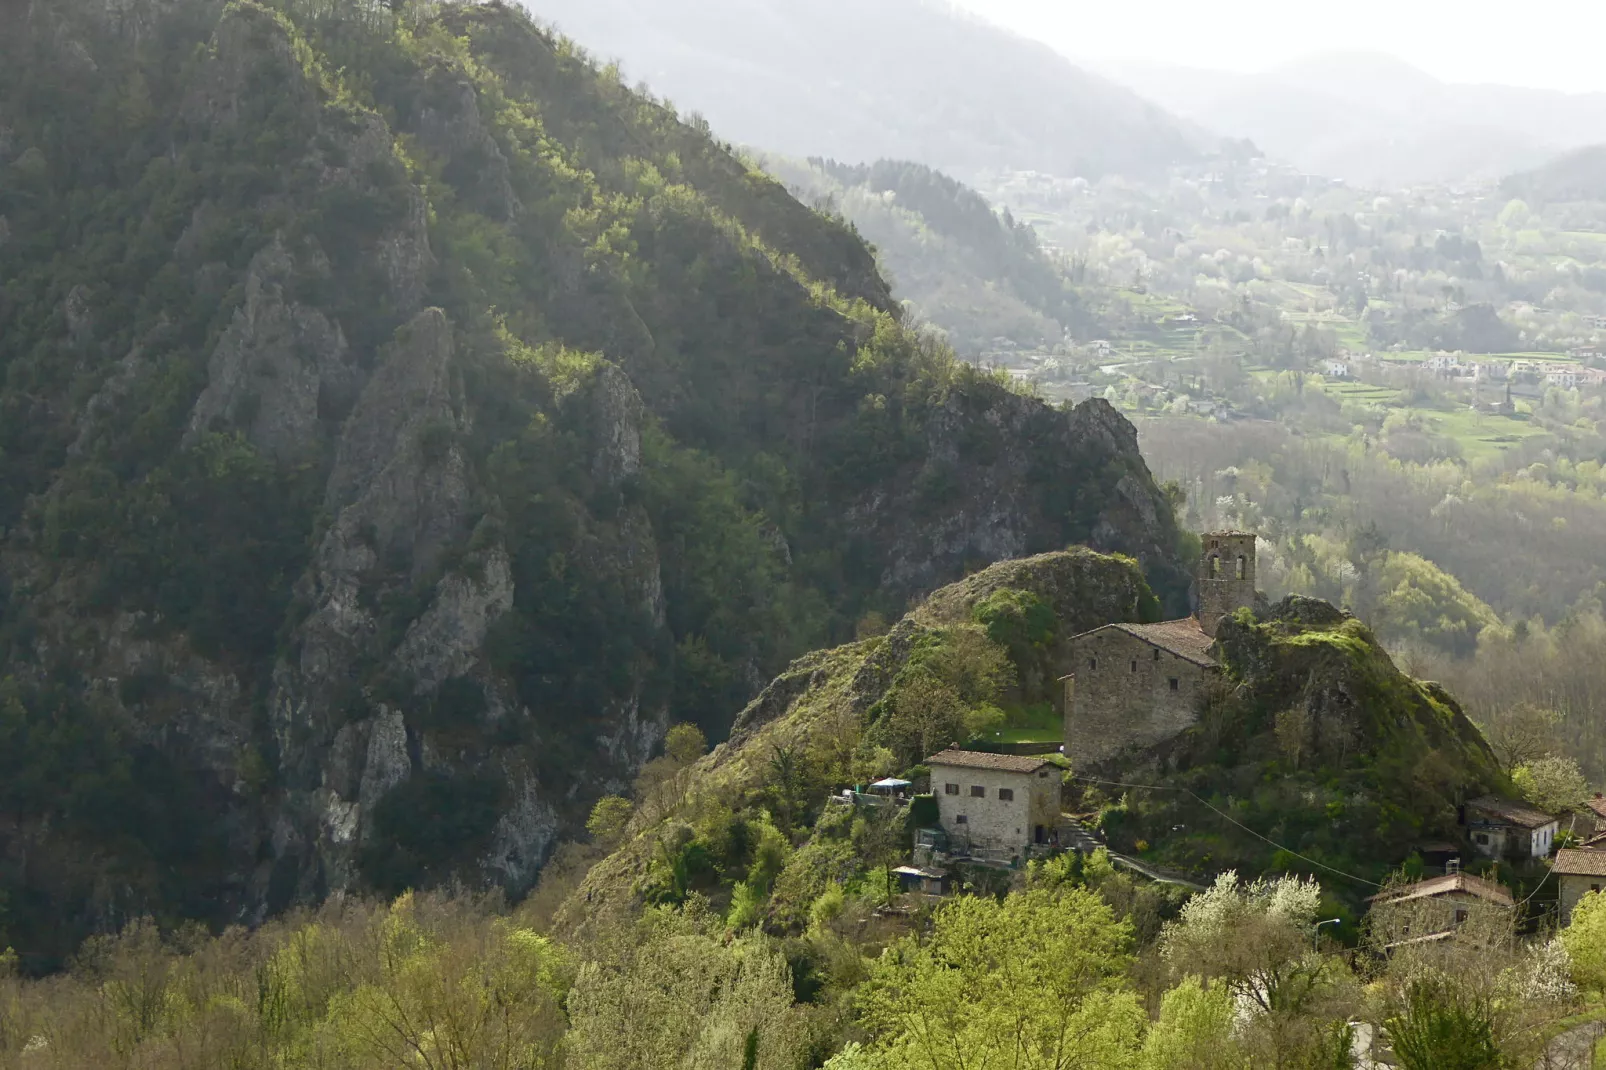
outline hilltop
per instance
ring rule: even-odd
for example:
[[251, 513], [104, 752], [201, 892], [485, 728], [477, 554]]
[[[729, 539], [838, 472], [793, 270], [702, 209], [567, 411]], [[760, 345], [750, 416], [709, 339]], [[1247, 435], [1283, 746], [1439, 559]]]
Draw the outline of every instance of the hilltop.
[[[794, 932], [807, 921], [810, 902], [834, 882], [850, 886], [874, 880], [876, 867], [907, 861], [908, 829], [882, 835], [825, 799], [839, 787], [890, 775], [921, 776], [920, 761], [977, 722], [961, 713], [922, 737], [903, 696], [920, 695], [923, 709], [942, 708], [942, 686], [952, 686], [974, 710], [999, 703], [1005, 725], [1057, 700], [1059, 677], [1072, 670], [1070, 638], [1107, 623], [1156, 621], [1160, 610], [1131, 561], [1078, 549], [998, 564], [936, 592], [882, 636], [812, 654], [795, 662], [744, 711], [731, 738], [691, 768], [643, 795], [619, 847], [590, 870], [559, 918], [569, 928], [645, 902], [678, 901], [697, 891], [720, 907], [753, 891], [755, 828], [773, 822], [794, 848], [766, 877], [758, 909], [775, 932]], [[1099, 784], [1067, 776], [1065, 802], [1102, 829], [1113, 847], [1207, 881], [1229, 867], [1245, 875], [1341, 870], [1380, 882], [1425, 838], [1458, 840], [1457, 802], [1508, 786], [1485, 741], [1446, 691], [1402, 674], [1363, 625], [1323, 602], [1292, 599], [1223, 621], [1216, 650], [1223, 665], [1222, 683], [1205, 694], [1195, 725], [1170, 742], [1088, 770]], [[980, 666], [1008, 665], [996, 689], [975, 691]], [[1355, 903], [1366, 889], [1338, 879], [1335, 893]], [[1157, 792], [1123, 789], [1126, 780], [1161, 787]], [[983, 717], [982, 747], [997, 721]]]
[[1057, 410], [957, 363], [948, 349], [906, 326], [870, 251], [849, 226], [813, 212], [712, 138], [503, 3], [375, 5], [199, 0], [114, 5], [74, 1], [0, 9], [0, 795], [0, 941], [47, 965], [86, 933], [131, 916], [249, 922], [332, 893], [457, 883], [520, 894], [598, 796], [628, 783], [677, 720], [722, 739], [734, 714], [789, 660], [988, 562], [1084, 542], [1134, 555], [1166, 601], [1186, 598], [1175, 523], [1126, 423], [1104, 402]]

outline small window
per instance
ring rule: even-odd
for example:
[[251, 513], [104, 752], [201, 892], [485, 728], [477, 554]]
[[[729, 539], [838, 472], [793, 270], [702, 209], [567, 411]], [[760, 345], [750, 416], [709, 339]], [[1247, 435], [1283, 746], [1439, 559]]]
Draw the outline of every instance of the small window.
[[1137, 659], [1133, 659], [1130, 664], [1130, 671], [1134, 674], [1138, 672], [1138, 663]]
[[1012, 789], [1002, 788], [998, 790], [998, 800], [1008, 802], [1013, 801], [1014, 797], [1014, 793]]
[[1236, 567], [1236, 579], [1241, 580], [1246, 579], [1246, 560], [1245, 556], [1241, 555], [1237, 558]]
[[1161, 651], [1157, 648], [1152, 649], [1152, 660], [1157, 662], [1161, 660]]
[[1475, 835], [1474, 839], [1478, 844], [1487, 846], [1489, 842], [1489, 838], [1486, 834], [1480, 833]]
[[984, 786], [976, 785], [972, 785], [970, 789], [970, 796], [974, 798], [986, 798], [986, 790]]
[[1455, 923], [1458, 925], [1464, 923], [1468, 917], [1468, 912], [1465, 908], [1455, 910]]
[[1088, 662], [1088, 667], [1090, 671], [1098, 669], [1098, 661], [1096, 657], [1091, 657]]
[[955, 783], [945, 783], [945, 795], [959, 795], [959, 785]]
[[1170, 691], [1176, 692], [1180, 690], [1180, 682], [1179, 678], [1173, 677], [1168, 680]]
[[968, 823], [968, 819], [966, 815], [957, 815], [955, 818], [955, 824], [963, 825]]
[[1597, 883], [1591, 883], [1590, 888], [1591, 892], [1600, 892], [1601, 888], [1601, 885]]
[[1048, 779], [1048, 774], [1045, 770], [1037, 774], [1039, 779]]

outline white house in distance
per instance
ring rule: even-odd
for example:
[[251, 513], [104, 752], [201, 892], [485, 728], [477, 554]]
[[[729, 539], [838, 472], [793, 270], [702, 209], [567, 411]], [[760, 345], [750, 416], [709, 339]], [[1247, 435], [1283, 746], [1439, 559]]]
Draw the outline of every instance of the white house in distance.
[[938, 805], [940, 824], [956, 853], [982, 854], [1002, 860], [1020, 861], [1030, 845], [1052, 843], [1059, 819], [1061, 779], [1058, 767], [1040, 757], [997, 754], [950, 748], [925, 760], [931, 771], [931, 786]]
[[1544, 858], [1550, 854], [1559, 826], [1558, 819], [1525, 803], [1492, 796], [1483, 796], [1465, 804], [1465, 822], [1476, 850], [1487, 857]]

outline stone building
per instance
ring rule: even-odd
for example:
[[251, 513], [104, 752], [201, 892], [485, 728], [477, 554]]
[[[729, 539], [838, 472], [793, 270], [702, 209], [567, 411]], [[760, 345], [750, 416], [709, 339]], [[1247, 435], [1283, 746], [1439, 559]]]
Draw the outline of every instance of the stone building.
[[1590, 839], [1577, 848], [1565, 848], [1557, 852], [1552, 870], [1558, 881], [1558, 896], [1562, 925], [1570, 924], [1573, 911], [1583, 896], [1591, 892], [1601, 892], [1606, 886], [1606, 837]]
[[1195, 723], [1202, 692], [1220, 668], [1212, 652], [1218, 623], [1222, 617], [1255, 604], [1255, 535], [1242, 532], [1220, 532], [1204, 535], [1199, 578], [1199, 615], [1155, 624], [1115, 623], [1071, 638], [1072, 674], [1064, 678], [1064, 752], [1075, 767], [1084, 768], [1165, 743]]
[[1057, 833], [1060, 811], [1061, 776], [1058, 767], [1042, 758], [977, 752], [951, 748], [927, 759], [933, 792], [938, 804], [940, 825], [948, 837], [953, 851], [1003, 862], [1022, 861], [1030, 845], [1050, 845]]
[[1367, 902], [1386, 909], [1373, 919], [1374, 931], [1388, 949], [1411, 943], [1446, 938], [1455, 932], [1481, 907], [1507, 912], [1515, 911], [1515, 902], [1508, 889], [1498, 883], [1461, 871], [1458, 867], [1443, 875], [1427, 879], [1371, 897]]
[[1485, 796], [1465, 803], [1463, 819], [1477, 852], [1492, 858], [1511, 857], [1519, 859], [1544, 858], [1549, 855], [1559, 827], [1558, 819], [1525, 803], [1492, 796]]

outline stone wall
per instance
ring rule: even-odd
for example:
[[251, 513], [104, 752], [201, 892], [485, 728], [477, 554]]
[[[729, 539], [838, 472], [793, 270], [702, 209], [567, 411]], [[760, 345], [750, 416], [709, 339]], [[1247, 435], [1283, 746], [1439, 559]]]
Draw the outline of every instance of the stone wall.
[[[1043, 826], [1046, 835], [1058, 826], [1061, 777], [1055, 769], [1047, 768], [1031, 773], [939, 765], [931, 765], [931, 786], [938, 803], [940, 823], [957, 849], [969, 847], [1023, 854], [1025, 846], [1033, 842], [1035, 826]], [[1013, 791], [1013, 800], [999, 799], [1000, 788]]]
[[1195, 723], [1201, 690], [1214, 671], [1140, 640], [1116, 627], [1086, 634], [1073, 642], [1074, 676], [1065, 683], [1065, 755], [1078, 770], [1167, 742]]
[[1255, 604], [1256, 564], [1256, 536], [1248, 533], [1212, 533], [1203, 536], [1204, 550], [1198, 579], [1199, 595], [1199, 620], [1205, 633], [1214, 637], [1217, 624], [1222, 617]]

